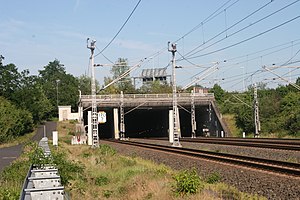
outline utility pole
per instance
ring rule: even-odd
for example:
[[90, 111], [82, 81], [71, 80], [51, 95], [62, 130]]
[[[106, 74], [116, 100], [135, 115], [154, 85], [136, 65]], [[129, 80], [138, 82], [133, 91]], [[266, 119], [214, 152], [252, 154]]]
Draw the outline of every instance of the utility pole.
[[90, 62], [91, 64], [91, 87], [92, 105], [92, 148], [99, 147], [99, 143], [98, 126], [98, 115], [97, 110], [96, 93], [95, 76], [94, 67], [95, 69], [94, 62], [94, 53], [96, 40], [92, 40], [89, 47], [88, 41], [89, 43], [89, 37], [87, 40], [87, 48], [91, 50]]
[[192, 138], [196, 138], [196, 126], [195, 111], [195, 105], [194, 101], [195, 93], [195, 86], [193, 90], [192, 89], [191, 98], [191, 117], [192, 133]]
[[57, 104], [57, 110], [58, 108], [58, 104], [59, 106], [58, 101], [58, 85], [60, 81], [58, 78], [56, 81], [56, 89], [57, 95], [56, 93], [57, 100], [56, 98]]
[[176, 44], [171, 44], [171, 49], [170, 46], [170, 42], [168, 42], [168, 51], [172, 53], [172, 85], [173, 105], [173, 142], [172, 146], [177, 147], [181, 147], [181, 145], [179, 139], [180, 131], [180, 127], [178, 127], [179, 121], [178, 109], [177, 102], [177, 96], [176, 85], [176, 81], [175, 66], [176, 68], [175, 61], [175, 54], [177, 50], [176, 48]]
[[259, 137], [259, 133], [261, 129], [260, 128], [259, 112], [258, 96], [257, 93], [257, 87], [255, 83], [254, 86], [254, 114], [255, 128], [255, 132], [254, 137], [257, 138]]
[[125, 140], [125, 130], [124, 115], [124, 96], [123, 91], [121, 91], [121, 95], [120, 96], [121, 100], [120, 107], [120, 140]]

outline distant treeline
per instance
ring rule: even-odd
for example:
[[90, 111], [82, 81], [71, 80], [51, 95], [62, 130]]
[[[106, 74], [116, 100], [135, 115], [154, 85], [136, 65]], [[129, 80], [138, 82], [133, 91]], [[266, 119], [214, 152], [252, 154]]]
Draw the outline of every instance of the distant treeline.
[[[78, 77], [68, 74], [62, 64], [57, 60], [51, 62], [38, 72], [38, 75], [30, 75], [29, 70], [18, 71], [18, 68], [13, 64], [4, 65], [1, 58], [0, 67], [0, 144], [27, 133], [31, 131], [35, 125], [44, 121], [58, 117], [58, 105], [71, 105], [74, 112], [77, 108], [79, 90], [84, 94], [91, 94], [91, 77], [84, 75]], [[258, 84], [258, 90], [259, 104], [262, 132], [265, 134], [275, 133], [280, 136], [288, 135], [295, 136], [300, 136], [300, 91], [295, 88], [291, 85], [284, 86], [280, 86], [275, 89], [269, 89], [263, 84]], [[230, 113], [235, 115], [236, 125], [242, 130], [248, 133], [254, 133], [253, 111], [252, 107], [253, 103], [253, 88], [249, 87], [247, 92], [240, 93], [224, 91], [219, 85], [215, 85], [210, 91], [215, 93], [216, 100], [223, 113]], [[96, 84], [97, 90], [101, 94], [116, 94], [122, 91], [125, 93], [171, 93], [172, 89], [169, 83], [162, 83], [158, 81], [152, 81], [144, 85], [137, 89], [134, 87], [129, 74], [124, 77], [120, 81], [101, 91], [98, 81]], [[127, 59], [119, 58], [116, 63], [123, 63], [114, 65], [111, 70], [111, 77], [104, 77], [104, 86], [114, 79], [118, 77], [129, 69]], [[244, 102], [239, 101], [232, 96], [234, 95]], [[300, 85], [300, 78], [298, 78], [296, 84]]]
[[[259, 111], [259, 115], [261, 123], [261, 132], [263, 136], [268, 136], [272, 134], [278, 137], [291, 136], [296, 137], [300, 137], [300, 91], [291, 85], [281, 86], [274, 89], [267, 88], [265, 83], [259, 83], [257, 87], [258, 91]], [[242, 93], [234, 92], [225, 92], [220, 86], [216, 85], [210, 90], [215, 93], [215, 97], [222, 113], [227, 113], [234, 114], [237, 127], [249, 134], [254, 132], [255, 125], [254, 124], [254, 111], [253, 107], [254, 91], [254, 87], [249, 87], [247, 91]], [[296, 84], [300, 86], [300, 78], [297, 78]]]

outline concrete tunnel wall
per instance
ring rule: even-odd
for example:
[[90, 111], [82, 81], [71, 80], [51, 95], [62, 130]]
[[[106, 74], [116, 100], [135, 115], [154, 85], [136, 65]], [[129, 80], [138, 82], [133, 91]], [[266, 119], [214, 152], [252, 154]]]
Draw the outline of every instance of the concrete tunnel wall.
[[[125, 137], [133, 138], [138, 137], [168, 137], [169, 121], [169, 110], [172, 108], [168, 108], [164, 107], [166, 108], [137, 109], [125, 115]], [[207, 127], [210, 131], [210, 136], [214, 136], [219, 137], [222, 130], [222, 128], [219, 122], [213, 109], [211, 111], [211, 115], [209, 115], [209, 106], [208, 105], [204, 106], [196, 106], [196, 121], [197, 125], [196, 136], [204, 136], [203, 132], [203, 128]], [[107, 118], [107, 122], [103, 124], [99, 124], [99, 134], [100, 138], [114, 138], [113, 112], [113, 108], [98, 108], [98, 111], [105, 111]], [[179, 108], [180, 121], [180, 125], [181, 133], [182, 137], [191, 137], [191, 114], [183, 109]], [[85, 124], [87, 124], [87, 112], [84, 113]], [[132, 108], [125, 108], [124, 111], [125, 113]], [[190, 110], [190, 107], [186, 107], [187, 110]]]

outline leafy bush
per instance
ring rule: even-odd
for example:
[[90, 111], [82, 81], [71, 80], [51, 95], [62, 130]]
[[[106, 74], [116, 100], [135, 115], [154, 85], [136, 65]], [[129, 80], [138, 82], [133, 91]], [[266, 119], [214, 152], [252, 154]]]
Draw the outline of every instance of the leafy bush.
[[175, 194], [178, 195], [194, 194], [198, 191], [200, 190], [201, 191], [204, 187], [204, 183], [202, 182], [195, 169], [194, 169], [190, 171], [186, 170], [182, 171], [174, 176], [173, 178], [175, 179]]
[[20, 192], [25, 178], [28, 171], [30, 165], [29, 161], [25, 160], [18, 160], [20, 161], [15, 161], [9, 166], [5, 167], [1, 173], [0, 174], [0, 199], [7, 200], [12, 200], [19, 199]]
[[53, 164], [55, 164], [57, 167], [59, 171], [61, 178], [61, 182], [63, 185], [67, 185], [68, 184], [70, 180], [74, 180], [78, 178], [81, 178], [82, 174], [84, 171], [84, 167], [83, 165], [79, 163], [74, 161], [70, 161], [66, 159], [66, 154], [57, 152], [52, 152]]
[[112, 156], [116, 154], [116, 150], [110, 146], [105, 144], [104, 145], [100, 145], [99, 148], [99, 152], [101, 155], [110, 156], [108, 155]]
[[221, 177], [219, 173], [213, 172], [215, 173], [212, 173], [207, 177], [206, 182], [210, 184], [213, 184], [219, 182], [221, 179]]
[[30, 163], [31, 163], [37, 167], [39, 168], [43, 168], [45, 166], [49, 164], [52, 164], [52, 158], [49, 156], [45, 156], [42, 148], [39, 147], [37, 143], [31, 142], [32, 143], [28, 143], [25, 148], [27, 151], [27, 155], [29, 159]]
[[0, 188], [0, 199], [3, 200], [14, 200], [19, 199], [20, 193], [20, 191], [12, 189], [11, 188], [7, 189]]
[[27, 110], [19, 109], [9, 101], [6, 99], [0, 96], [0, 144], [11, 140], [16, 137], [21, 136], [32, 131], [33, 126], [33, 122], [31, 113]]
[[113, 193], [113, 191], [109, 190], [105, 190], [103, 191], [103, 195], [105, 198], [109, 198]]
[[137, 164], [136, 160], [125, 157], [121, 157], [122, 165], [123, 163], [124, 167], [128, 167], [133, 166]]
[[101, 186], [106, 185], [109, 183], [109, 179], [105, 176], [101, 175], [102, 176], [97, 177], [95, 181], [95, 183], [97, 186]]

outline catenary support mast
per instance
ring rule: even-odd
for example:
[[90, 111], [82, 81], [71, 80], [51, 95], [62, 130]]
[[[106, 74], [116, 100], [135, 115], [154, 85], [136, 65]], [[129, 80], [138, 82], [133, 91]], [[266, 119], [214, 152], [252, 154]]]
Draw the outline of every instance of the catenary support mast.
[[170, 46], [170, 42], [168, 42], [168, 51], [172, 53], [172, 82], [173, 106], [173, 142], [172, 146], [177, 147], [181, 147], [180, 140], [179, 142], [180, 133], [179, 120], [178, 110], [177, 101], [176, 81], [175, 66], [176, 68], [175, 61], [175, 54], [177, 50], [176, 48], [176, 44], [171, 44], [171, 49]]
[[254, 86], [254, 114], [255, 128], [255, 132], [254, 137], [257, 138], [259, 137], [259, 133], [261, 128], [260, 127], [259, 112], [259, 106], [258, 102], [257, 87], [255, 83]]
[[94, 40], [91, 41], [90, 45], [90, 47], [88, 43], [89, 39], [88, 37], [87, 42], [87, 48], [91, 50], [90, 62], [91, 68], [91, 87], [92, 105], [92, 148], [99, 147], [99, 143], [98, 126], [98, 116], [97, 109], [96, 94], [95, 75], [94, 56], [95, 45], [96, 41]]

